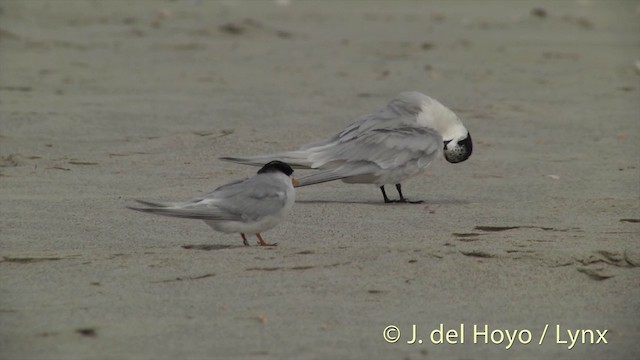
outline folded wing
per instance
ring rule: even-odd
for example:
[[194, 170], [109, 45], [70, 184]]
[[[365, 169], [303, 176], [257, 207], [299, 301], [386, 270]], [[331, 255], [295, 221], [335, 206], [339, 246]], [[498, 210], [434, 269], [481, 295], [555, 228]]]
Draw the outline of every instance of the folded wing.
[[328, 169], [315, 174], [300, 178], [300, 186], [308, 185], [350, 177], [370, 174], [374, 176], [377, 171], [395, 168], [413, 162], [419, 167], [425, 167], [435, 158], [442, 146], [442, 137], [435, 131], [428, 128], [405, 126], [401, 126], [393, 128], [381, 127], [358, 133], [347, 132], [336, 141], [330, 144], [317, 146], [308, 150], [313, 152], [309, 157], [313, 168]]
[[257, 176], [225, 185], [211, 192], [189, 201], [178, 203], [156, 203], [136, 200], [147, 207], [142, 208], [136, 207], [129, 207], [130, 209], [165, 216], [205, 220], [250, 221], [256, 220], [266, 215], [272, 214], [280, 210], [285, 204], [287, 195], [282, 183], [268, 176]]

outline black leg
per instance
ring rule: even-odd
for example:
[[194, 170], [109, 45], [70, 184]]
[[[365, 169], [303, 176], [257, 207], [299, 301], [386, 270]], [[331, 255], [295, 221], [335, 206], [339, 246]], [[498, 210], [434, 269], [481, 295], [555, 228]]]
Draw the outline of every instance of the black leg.
[[387, 197], [384, 187], [384, 185], [379, 187], [381, 188], [380, 189], [382, 193], [384, 200], [385, 203], [390, 203], [394, 201], [392, 201]]
[[405, 200], [403, 196], [401, 188], [401, 183], [400, 185], [399, 183], [395, 185], [396, 188], [399, 195], [399, 197], [400, 201], [404, 201]]
[[242, 233], [240, 234], [243, 240], [243, 244], [246, 246], [250, 246], [248, 242], [244, 233]]
[[405, 198], [404, 197], [401, 190], [401, 183], [400, 185], [399, 183], [395, 185], [400, 198], [398, 202], [409, 203], [416, 204], [420, 204], [425, 202], [421, 200], [415, 201], [411, 201]]

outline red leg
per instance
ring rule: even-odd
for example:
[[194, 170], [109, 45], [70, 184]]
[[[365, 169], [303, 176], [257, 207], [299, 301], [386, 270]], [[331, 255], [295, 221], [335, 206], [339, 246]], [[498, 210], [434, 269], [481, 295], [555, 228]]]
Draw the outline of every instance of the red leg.
[[249, 244], [244, 233], [242, 233], [240, 234], [243, 240], [243, 244], [246, 246], [249, 246]]
[[256, 236], [258, 238], [258, 242], [260, 246], [277, 246], [277, 243], [270, 244], [265, 242], [259, 233], [257, 233]]

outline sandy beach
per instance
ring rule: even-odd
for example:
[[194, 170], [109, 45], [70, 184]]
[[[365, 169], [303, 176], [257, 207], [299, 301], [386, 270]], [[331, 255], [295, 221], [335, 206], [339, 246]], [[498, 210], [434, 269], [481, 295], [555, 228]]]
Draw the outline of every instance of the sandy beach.
[[[329, 1], [70, 1], [0, 1], [0, 359], [640, 359], [640, 7], [636, 1]], [[423, 174], [403, 183], [404, 194], [425, 204], [385, 204], [377, 187], [333, 182], [298, 189], [292, 215], [263, 237], [277, 248], [245, 247], [239, 235], [216, 233], [202, 222], [153, 216], [125, 209], [135, 200], [184, 200], [256, 172], [256, 168], [218, 161], [220, 156], [261, 154], [286, 150], [329, 136], [408, 89], [427, 93], [455, 111], [474, 137], [474, 154], [465, 162], [453, 165], [440, 158]]]

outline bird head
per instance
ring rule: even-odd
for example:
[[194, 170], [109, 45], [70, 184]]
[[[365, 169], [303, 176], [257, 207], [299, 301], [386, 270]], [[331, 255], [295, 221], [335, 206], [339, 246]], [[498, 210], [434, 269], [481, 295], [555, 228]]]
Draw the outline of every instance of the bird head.
[[269, 173], [274, 172], [275, 173], [279, 172], [284, 174], [289, 177], [291, 177], [292, 185], [294, 186], [299, 185], [299, 181], [292, 177], [294, 170], [287, 164], [281, 161], [275, 160], [266, 164], [257, 172], [258, 174]]
[[471, 156], [473, 147], [472, 143], [472, 139], [468, 130], [465, 135], [453, 138], [448, 140], [444, 140], [444, 147], [443, 152], [446, 160], [451, 163], [458, 163], [467, 160]]

